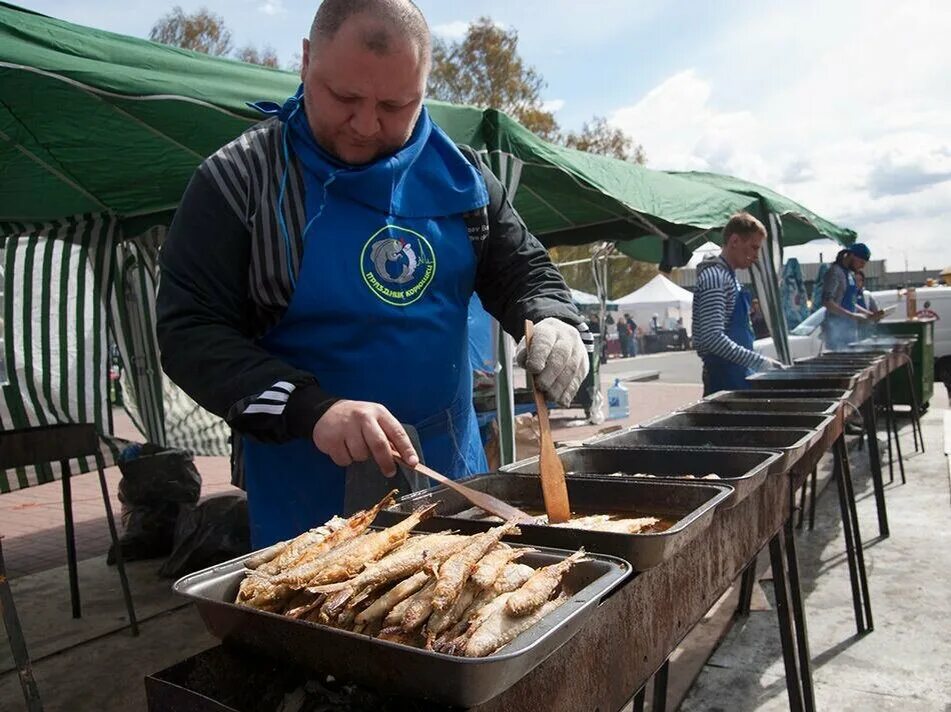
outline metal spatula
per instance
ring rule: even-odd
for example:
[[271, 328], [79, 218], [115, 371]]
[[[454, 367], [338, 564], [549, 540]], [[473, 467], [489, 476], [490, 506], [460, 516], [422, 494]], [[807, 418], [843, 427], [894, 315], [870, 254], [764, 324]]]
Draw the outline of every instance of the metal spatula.
[[[534, 398], [536, 403], [540, 434], [540, 452], [539, 469], [544, 501], [549, 523], [554, 524], [568, 522], [571, 515], [563, 464], [557, 454], [551, 432], [547, 404], [544, 396], [533, 381]], [[533, 335], [533, 323], [526, 319], [525, 328], [526, 350], [530, 346]]]
[[536, 523], [536, 518], [509, 504], [492, 496], [461, 484], [420, 463], [414, 467], [410, 467], [396, 451], [391, 451], [395, 460], [405, 466], [431, 479], [452, 489], [464, 497], [470, 502], [488, 513], [499, 517], [506, 521], [515, 520], [521, 523]]

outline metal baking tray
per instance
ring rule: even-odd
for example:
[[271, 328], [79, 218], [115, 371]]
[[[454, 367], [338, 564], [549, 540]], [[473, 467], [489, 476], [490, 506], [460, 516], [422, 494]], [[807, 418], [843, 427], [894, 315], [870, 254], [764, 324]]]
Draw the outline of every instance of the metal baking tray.
[[699, 413], [676, 412], [655, 418], [644, 423], [642, 427], [694, 427], [739, 428], [756, 430], [778, 428], [798, 428], [821, 429], [828, 427], [830, 421], [834, 420], [833, 416], [818, 414], [788, 413], [739, 412], [725, 413]]
[[[521, 536], [509, 537], [509, 541], [575, 550], [582, 546], [587, 550], [619, 557], [629, 562], [635, 570], [642, 571], [655, 566], [674, 555], [709, 526], [716, 508], [730, 497], [733, 490], [730, 485], [714, 481], [689, 482], [641, 478], [623, 478], [567, 477], [566, 482], [573, 512], [587, 514], [612, 513], [662, 517], [675, 520], [671, 527], [659, 533], [627, 534], [535, 525], [519, 525]], [[473, 506], [460, 495], [443, 485], [403, 497], [393, 506], [378, 514], [378, 521], [392, 525], [422, 506], [438, 502], [437, 515], [419, 526], [430, 531], [452, 529], [467, 533], [483, 532], [494, 524], [489, 521], [457, 516]], [[466, 485], [527, 510], [545, 511], [539, 478], [535, 475], [503, 473], [477, 476], [464, 481]]]
[[747, 381], [753, 389], [787, 389], [791, 388], [808, 390], [815, 389], [854, 389], [856, 384], [860, 379], [860, 374], [850, 373], [819, 373], [815, 371], [808, 372], [795, 369], [780, 371], [772, 371], [757, 373], [747, 377]]
[[[594, 445], [561, 449], [558, 452], [566, 472], [576, 477], [594, 477], [603, 478], [609, 474], [622, 479], [637, 474], [689, 482], [694, 480], [683, 479], [686, 474], [699, 479], [714, 472], [723, 482], [733, 487], [734, 493], [719, 506], [728, 509], [738, 504], [760, 486], [780, 454], [774, 452], [758, 451], [735, 452], [683, 447], [655, 448], [601, 448]], [[535, 457], [502, 468], [502, 471], [538, 475], [539, 462]], [[628, 474], [619, 476], [619, 471]]]
[[809, 449], [820, 441], [823, 432], [804, 428], [776, 428], [764, 429], [730, 428], [636, 427], [624, 431], [603, 436], [585, 443], [602, 447], [668, 447], [672, 446], [707, 447], [728, 450], [766, 450], [779, 453], [780, 457], [770, 469], [770, 473], [787, 473]]
[[[570, 638], [596, 613], [599, 603], [631, 574], [631, 566], [622, 559], [591, 553], [588, 560], [576, 564], [563, 579], [564, 588], [573, 593], [570, 599], [498, 652], [483, 658], [462, 658], [416, 648], [233, 604], [243, 573], [243, 564], [250, 554], [181, 578], [172, 586], [175, 592], [194, 601], [209, 632], [223, 641], [262, 653], [276, 660], [298, 664], [312, 670], [380, 690], [465, 707], [478, 705], [500, 694], [535, 668]], [[571, 552], [538, 547], [538, 553], [526, 554], [520, 561], [536, 568], [562, 560]]]
[[875, 378], [879, 379], [884, 377], [889, 372], [889, 363], [885, 356], [880, 355], [866, 356], [859, 354], [852, 355], [832, 354], [825, 354], [820, 356], [806, 359], [797, 360], [795, 364], [807, 367], [821, 366], [831, 368], [842, 368], [860, 370], [869, 369]]
[[737, 400], [756, 400], [781, 398], [800, 399], [811, 399], [816, 398], [834, 400], [847, 400], [852, 393], [847, 389], [813, 389], [809, 390], [799, 389], [775, 389], [767, 391], [748, 390], [726, 391], [720, 391], [704, 398], [708, 401], [715, 401], [720, 399]]
[[683, 408], [683, 412], [719, 413], [726, 412], [755, 412], [762, 411], [772, 413], [808, 413], [831, 414], [836, 413], [841, 407], [843, 401], [824, 399], [791, 399], [785, 398], [753, 400], [747, 399], [735, 399], [725, 397], [714, 400], [702, 401]]

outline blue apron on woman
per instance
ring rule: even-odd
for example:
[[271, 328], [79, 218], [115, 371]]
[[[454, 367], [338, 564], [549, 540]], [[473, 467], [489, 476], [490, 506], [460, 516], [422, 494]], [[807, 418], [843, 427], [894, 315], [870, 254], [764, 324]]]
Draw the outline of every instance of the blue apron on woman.
[[[742, 390], [750, 387], [746, 379], [751, 372], [749, 368], [709, 353], [703, 359], [704, 396], [723, 390]], [[750, 316], [752, 298], [750, 292], [742, 287], [737, 279], [734, 308], [725, 330], [726, 335], [739, 346], [752, 350], [754, 345], [754, 336]]]
[[[382, 403], [399, 421], [416, 427], [427, 464], [451, 477], [460, 477], [487, 469], [472, 401], [471, 373], [468, 362], [467, 311], [474, 284], [476, 260], [461, 214], [488, 205], [488, 193], [483, 179], [445, 134], [433, 124], [424, 108], [408, 143], [394, 155], [365, 166], [343, 165], [315, 144], [298, 94], [276, 112], [285, 124], [284, 135], [301, 166], [305, 184], [307, 225], [303, 235], [304, 251], [292, 299], [280, 322], [259, 341], [273, 355], [314, 375], [325, 389], [341, 398]], [[319, 524], [343, 510], [345, 473], [306, 438], [275, 446], [244, 438], [243, 445], [253, 547], [260, 548]]]
[[[857, 323], [851, 318], [831, 313], [827, 313], [824, 323], [823, 334], [826, 349], [833, 350], [839, 349], [858, 339]], [[852, 271], [837, 264], [832, 269], [838, 268], [844, 272], [846, 280], [846, 288], [840, 301], [840, 305], [849, 312], [857, 312], [856, 307], [860, 298], [860, 294]]]

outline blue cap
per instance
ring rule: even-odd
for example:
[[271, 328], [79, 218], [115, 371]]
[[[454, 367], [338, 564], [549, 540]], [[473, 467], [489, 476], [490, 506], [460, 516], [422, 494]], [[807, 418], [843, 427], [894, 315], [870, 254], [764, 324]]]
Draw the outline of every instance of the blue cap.
[[871, 257], [870, 249], [863, 243], [855, 243], [847, 250], [852, 254], [866, 261], [869, 261]]

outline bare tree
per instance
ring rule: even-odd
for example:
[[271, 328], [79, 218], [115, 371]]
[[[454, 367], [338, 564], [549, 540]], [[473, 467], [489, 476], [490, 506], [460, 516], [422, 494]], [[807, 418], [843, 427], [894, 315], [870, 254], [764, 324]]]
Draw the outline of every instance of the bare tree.
[[150, 31], [149, 39], [166, 44], [217, 56], [226, 55], [232, 50], [231, 33], [226, 27], [222, 17], [211, 12], [204, 7], [191, 14], [185, 14], [180, 6], [176, 6], [168, 14], [159, 19]]

